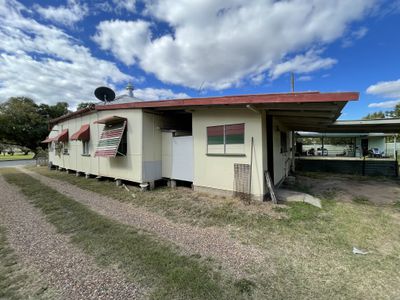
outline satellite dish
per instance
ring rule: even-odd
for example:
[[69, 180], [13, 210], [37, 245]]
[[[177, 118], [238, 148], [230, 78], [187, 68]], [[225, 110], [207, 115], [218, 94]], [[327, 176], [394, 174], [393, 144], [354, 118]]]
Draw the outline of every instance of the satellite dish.
[[115, 92], [111, 89], [107, 87], [98, 87], [95, 91], [94, 93], [97, 99], [104, 102], [110, 102], [114, 100], [115, 98]]

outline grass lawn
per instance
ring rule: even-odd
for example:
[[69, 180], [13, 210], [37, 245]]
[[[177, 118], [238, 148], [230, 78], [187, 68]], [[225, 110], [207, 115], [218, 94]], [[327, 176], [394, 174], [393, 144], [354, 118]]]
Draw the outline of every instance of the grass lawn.
[[26, 160], [33, 159], [34, 155], [33, 153], [29, 153], [28, 155], [25, 155], [21, 153], [22, 154], [16, 154], [12, 155], [6, 154], [7, 155], [1, 154], [0, 155], [0, 161], [17, 160]]
[[122, 269], [127, 276], [135, 281], [139, 281], [144, 285], [149, 287], [152, 299], [239, 299], [248, 291], [243, 286], [243, 280], [235, 281], [213, 269], [210, 262], [196, 256], [183, 256], [175, 246], [161, 241], [156, 237], [150, 234], [125, 225], [120, 224], [97, 214], [81, 204], [42, 184], [37, 180], [16, 170], [8, 169], [1, 171], [8, 182], [17, 185], [36, 207], [40, 208], [49, 222], [56, 226], [59, 232], [69, 235], [72, 242], [89, 254], [94, 256], [99, 264], [117, 266]]
[[[400, 295], [400, 242], [399, 228], [400, 224], [400, 212], [398, 204], [391, 206], [377, 206], [361, 198], [348, 202], [332, 201], [332, 191], [327, 192], [322, 200], [323, 210], [302, 203], [274, 206], [268, 203], [254, 203], [247, 205], [235, 199], [209, 196], [184, 189], [171, 190], [166, 188], [160, 188], [153, 191], [142, 193], [130, 186], [135, 198], [123, 188], [117, 188], [113, 182], [78, 177], [61, 172], [34, 167], [30, 169], [44, 175], [74, 184], [82, 188], [107, 195], [118, 200], [132, 203], [163, 215], [177, 222], [195, 224], [201, 226], [220, 226], [230, 231], [231, 235], [246, 243], [256, 245], [266, 251], [266, 262], [250, 276], [248, 285], [252, 287], [252, 298], [257, 299], [273, 298], [278, 299], [393, 299]], [[368, 251], [368, 255], [359, 256], [352, 253], [353, 246]]]

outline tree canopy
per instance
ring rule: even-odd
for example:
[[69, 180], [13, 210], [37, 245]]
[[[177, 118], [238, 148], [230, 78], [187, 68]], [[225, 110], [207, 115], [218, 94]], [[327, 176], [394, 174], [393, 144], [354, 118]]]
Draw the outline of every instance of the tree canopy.
[[48, 134], [48, 127], [47, 123], [49, 119], [58, 117], [68, 112], [68, 103], [64, 102], [60, 102], [51, 106], [44, 104], [37, 105], [32, 99], [25, 97], [12, 97], [0, 105], [0, 142], [8, 143], [26, 147], [35, 152], [40, 143]]
[[388, 118], [400, 118], [400, 103], [398, 104], [397, 104], [393, 110], [385, 111], [387, 112], [380, 111], [369, 114], [362, 118], [365, 120], [379, 119]]
[[93, 103], [87, 102], [80, 102], [82, 103], [78, 104], [77, 109], [78, 110], [89, 107], [91, 105], [93, 105]]
[[385, 113], [381, 111], [377, 112], [371, 113], [367, 115], [364, 117], [362, 118], [365, 120], [382, 119], [385, 118]]

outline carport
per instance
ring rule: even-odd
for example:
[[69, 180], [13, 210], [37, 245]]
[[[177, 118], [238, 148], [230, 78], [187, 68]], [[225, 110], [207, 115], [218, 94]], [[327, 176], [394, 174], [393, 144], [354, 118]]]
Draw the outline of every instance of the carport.
[[[400, 130], [400, 118], [393, 118], [389, 119], [365, 120], [359, 120], [337, 121], [327, 126], [321, 130], [312, 130], [314, 135], [325, 136], [359, 136], [361, 140], [361, 147], [368, 147], [368, 144], [362, 143], [366, 140], [365, 136], [373, 134], [392, 135], [394, 138], [394, 155], [389, 158], [378, 158], [368, 157], [364, 154], [359, 157], [345, 157], [341, 156], [331, 157], [322, 155], [320, 156], [298, 156], [296, 159], [296, 169], [304, 171], [316, 171], [363, 175], [378, 175], [398, 177], [399, 175], [398, 152], [396, 144]], [[307, 135], [312, 137], [312, 132]]]

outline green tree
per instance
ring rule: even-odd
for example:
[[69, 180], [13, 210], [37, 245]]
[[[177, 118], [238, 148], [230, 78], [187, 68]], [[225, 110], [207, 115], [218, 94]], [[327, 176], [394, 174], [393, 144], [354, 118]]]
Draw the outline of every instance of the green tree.
[[54, 105], [50, 106], [46, 104], [40, 104], [38, 107], [38, 112], [43, 116], [49, 119], [53, 119], [66, 114], [69, 112], [68, 107], [69, 106], [67, 102], [59, 102]]
[[37, 105], [32, 99], [25, 97], [12, 97], [0, 105], [0, 142], [22, 146], [28, 148], [36, 154], [36, 147], [43, 146], [39, 143], [48, 135], [48, 127], [47, 123], [49, 119], [58, 117], [68, 112], [68, 103], [61, 103], [51, 106], [45, 104]]
[[377, 112], [371, 113], [361, 119], [366, 120], [381, 119], [385, 118], [385, 113], [381, 111]]
[[400, 116], [400, 103], [396, 105], [393, 111], [391, 111], [387, 112], [387, 116], [393, 118], [399, 118]]
[[78, 104], [77, 109], [78, 110], [86, 108], [92, 105], [93, 105], [93, 103], [87, 102], [80, 102], [82, 103]]

